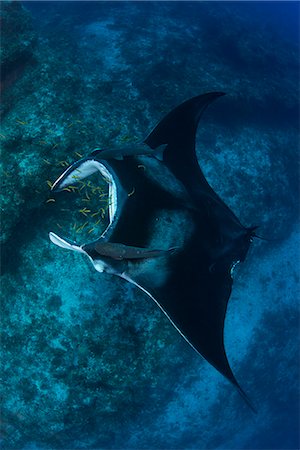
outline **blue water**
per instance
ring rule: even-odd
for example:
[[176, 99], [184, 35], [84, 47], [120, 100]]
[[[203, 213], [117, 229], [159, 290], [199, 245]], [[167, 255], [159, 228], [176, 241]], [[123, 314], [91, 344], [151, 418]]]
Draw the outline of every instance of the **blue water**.
[[[1, 369], [3, 380], [1, 390], [1, 446], [6, 449], [218, 449], [299, 449], [299, 439], [299, 166], [299, 2], [21, 2], [26, 13], [3, 4], [3, 42], [14, 58], [27, 47], [33, 54], [4, 79], [1, 134], [3, 171], [2, 178], [2, 307]], [[77, 204], [46, 202], [52, 197], [48, 187], [72, 161], [100, 146], [119, 146], [144, 139], [162, 117], [174, 107], [190, 97], [210, 91], [224, 91], [227, 95], [206, 110], [200, 123], [196, 151], [201, 166], [211, 185], [245, 225], [259, 225], [258, 234], [271, 240], [255, 240], [246, 260], [237, 270], [225, 325], [226, 350], [234, 373], [258, 411], [255, 416], [229, 383], [189, 347], [154, 304], [134, 287], [96, 271], [81, 255], [59, 249], [49, 242], [48, 231], [69, 233], [81, 243], [90, 237], [96, 238], [105, 225], [105, 217], [87, 220]]]

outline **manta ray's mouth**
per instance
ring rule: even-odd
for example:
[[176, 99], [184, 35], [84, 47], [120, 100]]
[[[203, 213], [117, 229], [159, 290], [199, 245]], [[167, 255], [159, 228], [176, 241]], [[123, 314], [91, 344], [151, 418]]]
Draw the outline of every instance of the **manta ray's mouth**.
[[[57, 194], [63, 192], [68, 198], [64, 200], [72, 216], [71, 219], [72, 224], [67, 231], [64, 226], [64, 232], [71, 233], [73, 239], [82, 237], [83, 234], [88, 235], [89, 239], [102, 236], [106, 233], [114, 220], [117, 209], [117, 186], [113, 175], [104, 164], [94, 159], [88, 158], [76, 162], [66, 169], [52, 185], [51, 190], [55, 195], [57, 204], [59, 199], [63, 196]], [[103, 232], [103, 222], [106, 222], [106, 226]], [[65, 207], [60, 211], [66, 211]]]

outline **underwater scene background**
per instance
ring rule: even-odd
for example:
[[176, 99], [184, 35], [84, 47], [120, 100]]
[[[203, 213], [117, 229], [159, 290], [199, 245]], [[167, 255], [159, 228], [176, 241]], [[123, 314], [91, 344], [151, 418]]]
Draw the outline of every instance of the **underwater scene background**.
[[[2, 71], [1, 76], [1, 203], [2, 207], [1, 268], [1, 446], [9, 449], [299, 449], [299, 100], [299, 2], [34, 2], [2, 1], [1, 8]], [[71, 162], [99, 147], [120, 146], [142, 141], [164, 115], [187, 98], [210, 91], [223, 91], [228, 94], [209, 108], [201, 119], [197, 141], [197, 157], [208, 181], [246, 226], [259, 225], [258, 234], [271, 240], [255, 240], [245, 263], [237, 269], [225, 325], [225, 341], [229, 360], [237, 378], [259, 411], [254, 414], [231, 385], [184, 341], [155, 304], [142, 293], [124, 281], [96, 272], [86, 257], [54, 247], [48, 239], [48, 232], [53, 231], [82, 243], [97, 238], [105, 226], [107, 215], [106, 182], [97, 179], [65, 192], [60, 203], [52, 201], [50, 189], [52, 183]]]

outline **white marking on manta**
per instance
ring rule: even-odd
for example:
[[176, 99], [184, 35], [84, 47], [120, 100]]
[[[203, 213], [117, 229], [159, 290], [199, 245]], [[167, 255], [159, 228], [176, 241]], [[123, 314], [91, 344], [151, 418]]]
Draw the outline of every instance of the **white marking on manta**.
[[70, 171], [71, 167], [73, 166], [69, 166], [60, 176], [55, 182], [52, 187], [52, 190], [60, 185], [59, 188], [63, 188], [68, 186], [68, 185], [76, 183], [77, 180], [81, 180], [94, 173], [98, 170], [97, 167], [96, 168], [94, 164], [87, 164], [91, 161], [86, 161], [81, 164], [81, 165]]
[[56, 234], [54, 232], [50, 232], [49, 234], [49, 238], [51, 242], [60, 247], [66, 249], [74, 251], [79, 252], [88, 256], [95, 268], [99, 273], [104, 272], [107, 267], [104, 262], [100, 261], [94, 262], [94, 261], [87, 253], [82, 247], [75, 244], [72, 244], [68, 242], [64, 239], [60, 237]]
[[236, 260], [238, 261], [232, 263], [230, 270], [230, 273], [232, 279], [233, 277], [236, 266], [240, 263], [240, 260]]
[[54, 233], [55, 232], [50, 232], [49, 235], [50, 241], [56, 245], [62, 248], [68, 249], [70, 250], [77, 251], [82, 253], [86, 253], [81, 247], [76, 245], [77, 244], [72, 244], [68, 242]]

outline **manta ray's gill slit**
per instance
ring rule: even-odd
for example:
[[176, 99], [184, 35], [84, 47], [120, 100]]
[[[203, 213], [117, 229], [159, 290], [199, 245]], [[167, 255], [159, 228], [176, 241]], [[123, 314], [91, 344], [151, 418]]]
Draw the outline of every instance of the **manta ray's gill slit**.
[[116, 185], [111, 175], [103, 165], [96, 161], [86, 161], [72, 170], [68, 169], [59, 178], [53, 185], [55, 188], [51, 198], [56, 201], [47, 203], [51, 209], [52, 214], [51, 219], [51, 229], [66, 238], [81, 243], [94, 240], [100, 237], [103, 232], [108, 229], [115, 215], [117, 202]]

